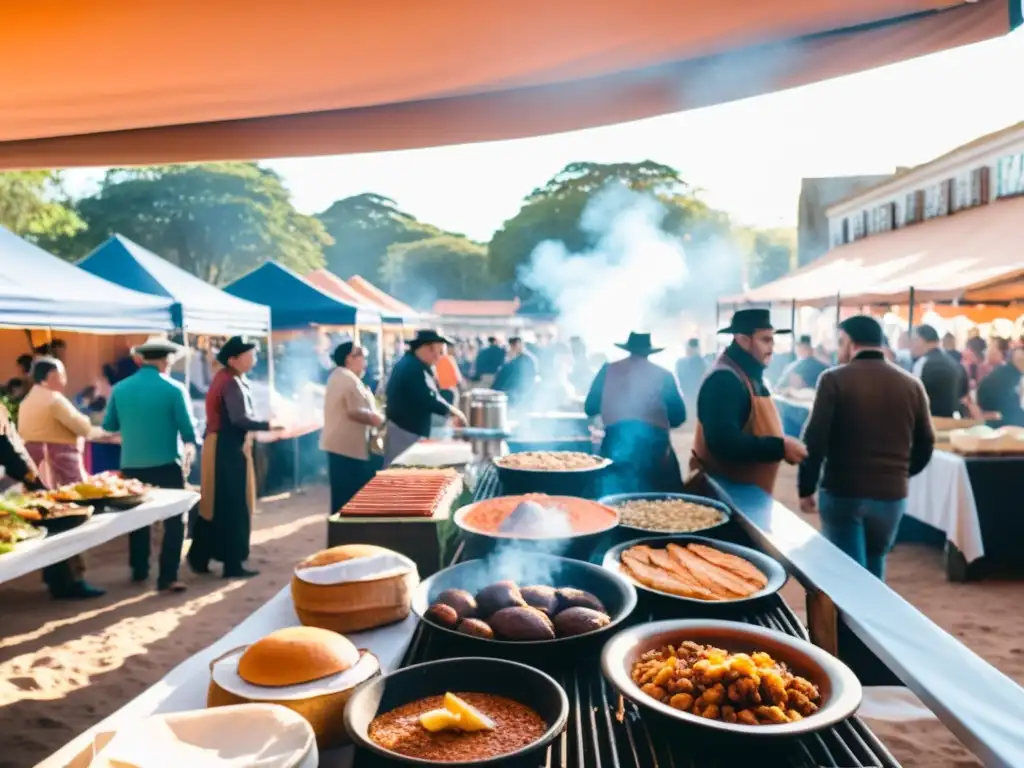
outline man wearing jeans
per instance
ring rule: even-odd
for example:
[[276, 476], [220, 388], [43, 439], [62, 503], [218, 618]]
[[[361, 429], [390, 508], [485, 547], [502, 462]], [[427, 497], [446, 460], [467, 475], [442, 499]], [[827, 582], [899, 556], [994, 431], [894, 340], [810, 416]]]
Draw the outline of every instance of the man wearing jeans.
[[[808, 453], [799, 470], [800, 510], [810, 515], [820, 510], [823, 535], [876, 576], [884, 580], [884, 561], [894, 542], [901, 517], [905, 511], [909, 477], [920, 473], [929, 462], [935, 444], [928, 398], [920, 381], [883, 357], [883, 330], [877, 321], [867, 316], [856, 316], [840, 323], [839, 360], [843, 364], [821, 375], [814, 405], [803, 434]], [[814, 500], [820, 479], [820, 503]]]
[[[186, 451], [192, 456], [196, 442], [195, 426], [186, 388], [167, 375], [173, 360], [183, 352], [183, 348], [165, 339], [151, 339], [132, 350], [141, 363], [139, 370], [116, 385], [112, 391], [103, 426], [106, 431], [121, 434], [121, 467], [123, 475], [161, 488], [184, 489]], [[178, 578], [184, 538], [184, 524], [182, 515], [164, 520], [157, 586], [163, 592], [181, 592], [187, 587]], [[149, 526], [130, 533], [129, 556], [133, 582], [144, 582], [149, 578], [150, 555], [150, 530]]]

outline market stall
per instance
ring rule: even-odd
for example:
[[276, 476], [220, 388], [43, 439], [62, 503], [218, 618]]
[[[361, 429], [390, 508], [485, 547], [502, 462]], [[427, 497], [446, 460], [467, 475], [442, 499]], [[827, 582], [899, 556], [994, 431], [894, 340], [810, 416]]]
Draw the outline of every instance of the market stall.
[[58, 533], [53, 533], [44, 538], [21, 542], [11, 551], [0, 556], [0, 584], [65, 560], [126, 534], [166, 519], [187, 513], [198, 503], [199, 494], [189, 491], [155, 489], [149, 492], [147, 500], [139, 506], [125, 511], [95, 514], [80, 526]]
[[[323, 423], [322, 407], [316, 408], [317, 397], [308, 392], [309, 387], [321, 387], [322, 367], [317, 346], [323, 342], [319, 335], [324, 332], [344, 332], [359, 340], [362, 328], [378, 333], [382, 321], [379, 313], [367, 307], [348, 303], [324, 291], [281, 264], [269, 261], [223, 288], [228, 294], [269, 307], [276, 340], [280, 342], [289, 335], [307, 342], [308, 355], [284, 355], [270, 354], [266, 357], [273, 370], [271, 378], [276, 387], [267, 392], [267, 402], [259, 404], [262, 411], [271, 414], [277, 387], [290, 391], [295, 402], [289, 431], [263, 436], [259, 443], [261, 456], [257, 456], [257, 467], [266, 467], [260, 490], [288, 487], [295, 489], [304, 467], [317, 474], [321, 471], [321, 453], [307, 451], [305, 443], [314, 443]], [[268, 474], [275, 467], [281, 470], [279, 478]]]
[[108, 335], [113, 334], [166, 332], [174, 329], [171, 300], [130, 290], [93, 275], [43, 250], [0, 227], [0, 327], [19, 329], [49, 329]]
[[186, 335], [227, 337], [237, 335], [264, 337], [270, 333], [270, 309], [266, 306], [241, 299], [221, 290], [119, 234], [115, 234], [77, 263], [78, 267], [92, 274], [131, 290], [172, 300], [174, 327]]
[[[883, 584], [847, 558], [793, 514], [759, 490], [746, 486], [717, 486], [710, 482], [704, 489], [726, 503], [734, 518], [713, 535], [719, 546], [738, 541], [777, 558], [809, 591], [810, 633], [781, 598], [773, 594], [725, 615], [732, 621], [771, 633], [762, 637], [810, 638], [820, 647], [847, 660], [871, 687], [866, 656], [916, 694], [987, 766], [1017, 766], [1024, 739], [1004, 714], [1024, 708], [1024, 691], [932, 623]], [[589, 766], [611, 764], [644, 768], [661, 763], [695, 767], [751, 758], [751, 742], [738, 737], [716, 736], [692, 727], [683, 740], [672, 721], [653, 717], [630, 700], [623, 701], [598, 664], [599, 643], [592, 652], [535, 654], [524, 648], [526, 666], [548, 671], [567, 694], [568, 711], [590, 715], [568, 718], [564, 733], [539, 756], [551, 764]], [[152, 688], [42, 763], [43, 768], [61, 768], [100, 731], [132, 727], [138, 718], [153, 713], [202, 708], [207, 700], [211, 663], [228, 650], [250, 643], [274, 629], [298, 623], [289, 592], [283, 591], [226, 637], [182, 664]], [[852, 716], [804, 735], [757, 740], [755, 750], [762, 763], [802, 767], [898, 766], [896, 761], [858, 717]], [[368, 632], [351, 634], [353, 642], [377, 654], [384, 672], [419, 662], [458, 658], [461, 654], [452, 633], [438, 628], [431, 616], [419, 623], [415, 617]], [[323, 749], [320, 765], [361, 767], [375, 764], [366, 749]], [[681, 611], [681, 604], [645, 601], [636, 606], [629, 624], [642, 629], [644, 622]], [[494, 469], [479, 484], [476, 497], [482, 503], [504, 490]], [[605, 540], [587, 556], [593, 562], [607, 561]], [[474, 567], [458, 549], [452, 561], [457, 568]], [[477, 656], [487, 655], [487, 640], [474, 640]], [[709, 615], [692, 607], [687, 614], [693, 617]], [[596, 566], [580, 563], [574, 567], [582, 570]], [[495, 577], [502, 568], [494, 561]], [[450, 567], [438, 577], [456, 572]]]

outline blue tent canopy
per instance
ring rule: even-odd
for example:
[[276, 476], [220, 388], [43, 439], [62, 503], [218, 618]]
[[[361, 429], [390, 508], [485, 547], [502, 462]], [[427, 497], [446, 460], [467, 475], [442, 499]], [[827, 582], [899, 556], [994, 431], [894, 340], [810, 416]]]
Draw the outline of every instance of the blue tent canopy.
[[280, 330], [305, 328], [311, 325], [336, 325], [345, 326], [381, 323], [380, 313], [347, 303], [319, 289], [291, 270], [271, 260], [225, 287], [225, 291], [235, 296], [270, 307], [273, 327]]
[[20, 238], [0, 226], [0, 326], [19, 328], [50, 328], [73, 331], [100, 333], [165, 332], [174, 329], [171, 301], [124, 288], [88, 273]]
[[172, 299], [175, 326], [187, 333], [206, 335], [245, 335], [266, 336], [270, 327], [270, 311], [267, 307], [230, 295], [119, 234], [115, 234], [79, 262], [78, 266], [92, 274], [131, 290]]

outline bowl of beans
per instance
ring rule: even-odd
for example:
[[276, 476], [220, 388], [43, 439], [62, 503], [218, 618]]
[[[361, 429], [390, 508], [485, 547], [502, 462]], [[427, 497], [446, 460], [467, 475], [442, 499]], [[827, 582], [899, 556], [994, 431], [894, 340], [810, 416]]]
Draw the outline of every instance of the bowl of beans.
[[600, 495], [601, 480], [613, 462], [609, 459], [587, 453], [571, 451], [525, 451], [508, 455], [494, 460], [505, 494], [541, 493], [593, 499]]
[[685, 494], [659, 493], [633, 493], [606, 496], [600, 499], [600, 503], [616, 509], [619, 513], [620, 527], [644, 533], [698, 533], [707, 534], [727, 524], [732, 514], [725, 504], [709, 498]]

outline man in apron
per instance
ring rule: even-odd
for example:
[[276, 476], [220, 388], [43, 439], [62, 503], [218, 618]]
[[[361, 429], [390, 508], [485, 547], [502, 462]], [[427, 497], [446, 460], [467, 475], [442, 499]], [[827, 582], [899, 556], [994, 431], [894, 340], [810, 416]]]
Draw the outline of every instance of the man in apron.
[[678, 460], [670, 442], [670, 430], [683, 424], [686, 418], [684, 402], [674, 375], [649, 360], [649, 356], [662, 350], [652, 346], [650, 333], [631, 333], [627, 342], [615, 345], [629, 352], [629, 358], [603, 366], [593, 381], [584, 406], [587, 416], [601, 416], [605, 432], [601, 448], [602, 455], [615, 461], [604, 487], [605, 493], [676, 492], [682, 491], [682, 478]]
[[690, 470], [704, 472], [715, 478], [758, 486], [770, 495], [773, 491], [780, 463], [799, 464], [808, 454], [801, 440], [784, 435], [777, 408], [763, 379], [765, 369], [772, 359], [775, 334], [790, 334], [790, 330], [774, 330], [768, 309], [746, 309], [735, 312], [730, 325], [718, 332], [733, 334], [734, 339], [713, 366], [701, 386], [698, 396], [698, 420], [690, 463]]
[[452, 417], [458, 425], [466, 426], [466, 418], [457, 408], [442, 397], [432, 368], [444, 354], [450, 341], [433, 330], [420, 330], [408, 344], [409, 349], [395, 365], [387, 384], [385, 414], [387, 419], [383, 463], [385, 470], [399, 456], [422, 438], [430, 436], [432, 415]]

